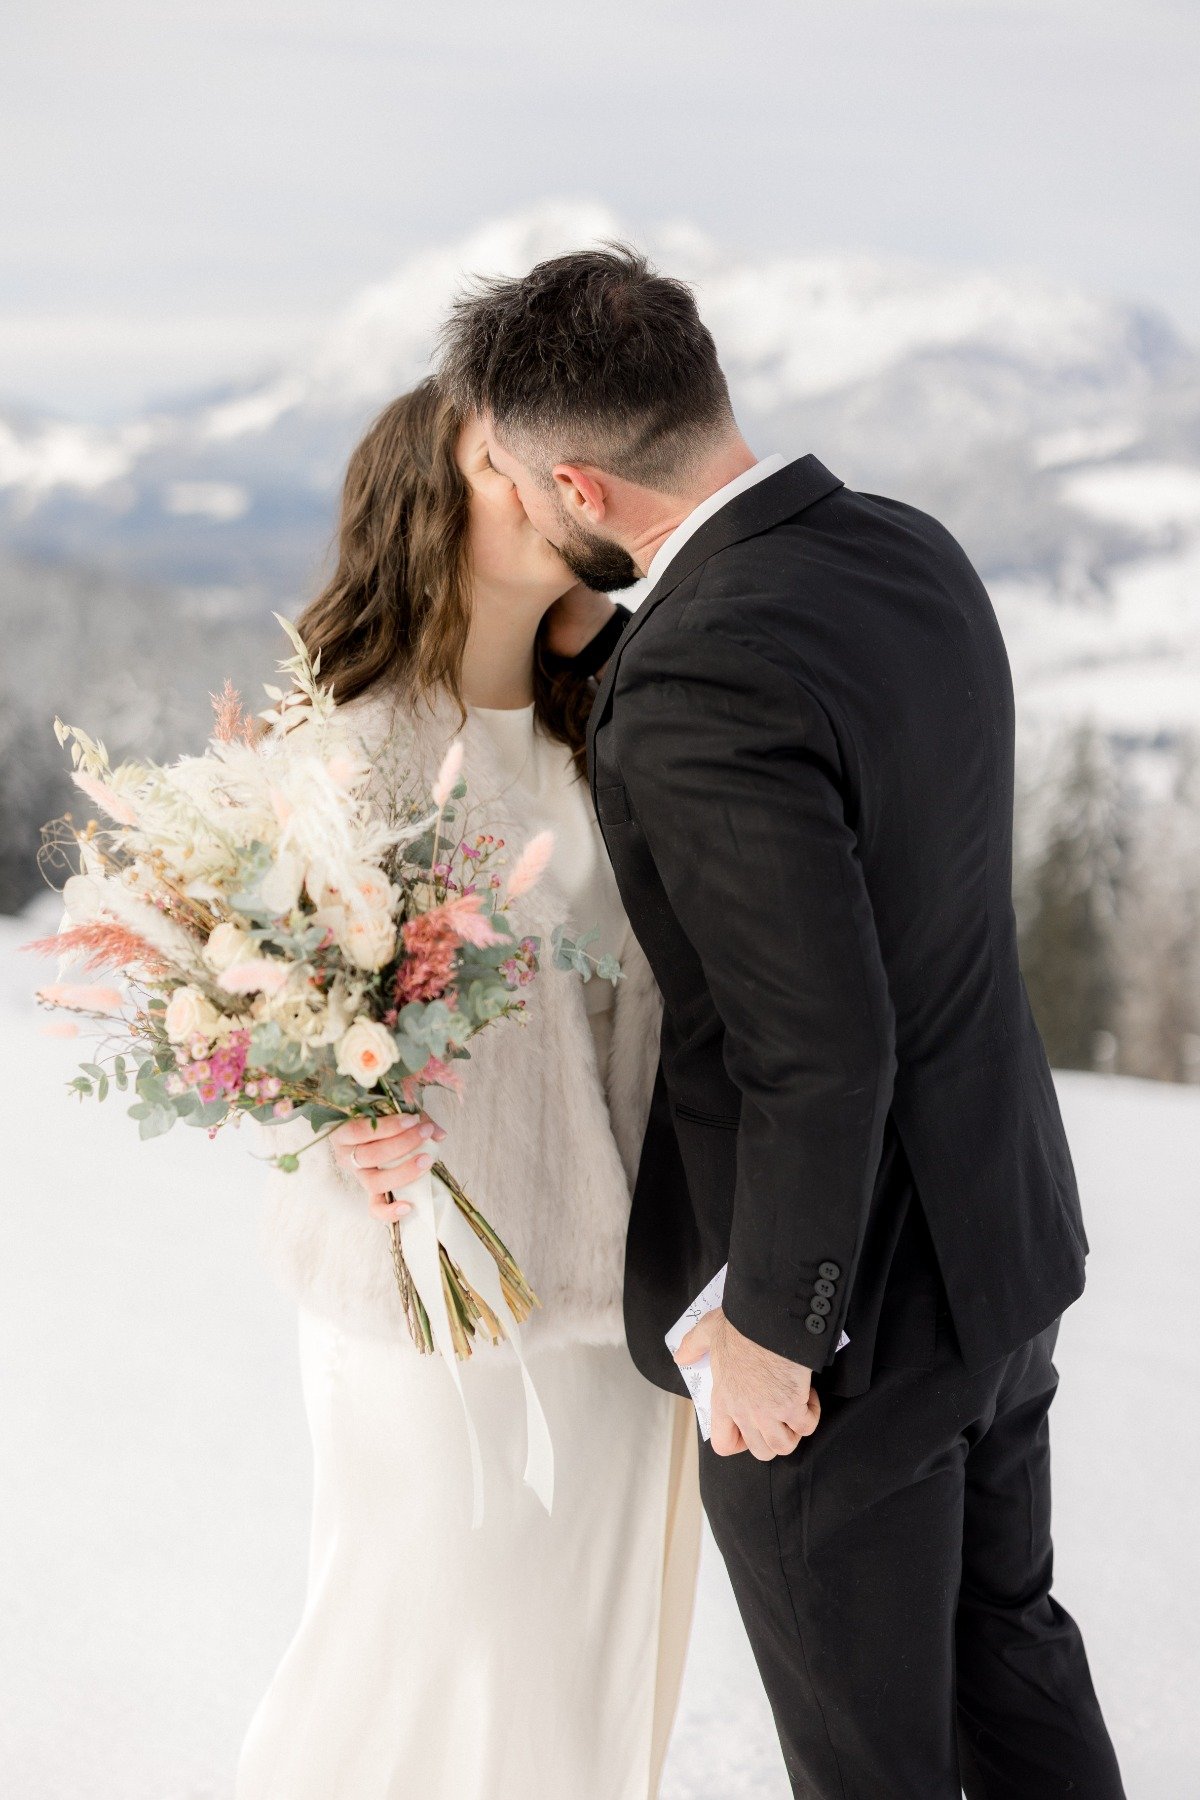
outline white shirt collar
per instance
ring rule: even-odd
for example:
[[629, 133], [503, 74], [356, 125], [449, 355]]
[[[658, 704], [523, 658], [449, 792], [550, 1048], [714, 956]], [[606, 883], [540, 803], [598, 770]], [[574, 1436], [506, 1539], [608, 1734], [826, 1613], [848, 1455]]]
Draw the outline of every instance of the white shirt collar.
[[655, 553], [646, 573], [647, 592], [659, 580], [668, 565], [694, 533], [731, 500], [786, 465], [789, 459], [781, 454], [774, 454], [759, 461], [701, 502], [673, 531]]

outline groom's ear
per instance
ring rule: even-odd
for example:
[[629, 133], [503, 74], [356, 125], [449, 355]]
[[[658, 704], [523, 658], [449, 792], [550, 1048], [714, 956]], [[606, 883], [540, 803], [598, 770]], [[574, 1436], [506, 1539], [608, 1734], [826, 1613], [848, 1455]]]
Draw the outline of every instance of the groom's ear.
[[561, 502], [569, 517], [574, 521], [595, 526], [603, 523], [608, 508], [609, 496], [602, 476], [595, 470], [584, 466], [564, 463], [555, 466], [551, 473]]

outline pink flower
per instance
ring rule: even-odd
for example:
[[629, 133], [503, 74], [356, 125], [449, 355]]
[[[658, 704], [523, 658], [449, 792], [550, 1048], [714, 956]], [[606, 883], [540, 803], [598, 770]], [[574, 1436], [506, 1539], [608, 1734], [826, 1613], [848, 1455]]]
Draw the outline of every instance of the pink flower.
[[287, 982], [290, 966], [281, 960], [260, 957], [237, 963], [218, 976], [218, 986], [230, 994], [243, 994], [261, 992], [271, 995], [277, 994]]
[[54, 983], [37, 990], [37, 998], [45, 1004], [75, 1010], [111, 1014], [119, 1012], [123, 1002], [121, 993], [117, 989], [96, 984], [80, 984]]
[[244, 1076], [250, 1039], [249, 1031], [236, 1031], [205, 1060], [193, 1062], [180, 1071], [183, 1080], [189, 1085], [196, 1087], [203, 1102], [207, 1104], [223, 1098], [232, 1100], [240, 1091]]
[[136, 824], [136, 813], [128, 801], [109, 785], [79, 770], [73, 772], [72, 779], [79, 788], [117, 822], [124, 825]]
[[74, 1021], [62, 1020], [47, 1023], [41, 1027], [41, 1035], [53, 1038], [72, 1038], [80, 1036], [80, 1026]]
[[36, 954], [60, 956], [82, 961], [84, 968], [94, 970], [104, 968], [125, 969], [131, 964], [150, 974], [161, 972], [166, 966], [159, 952], [136, 932], [116, 923], [96, 919], [61, 930], [53, 936], [34, 940], [20, 947]]
[[446, 989], [453, 975], [459, 939], [442, 915], [441, 908], [404, 923], [402, 933], [406, 955], [396, 975], [395, 998], [399, 1004], [437, 999]]
[[501, 941], [501, 934], [497, 931], [490, 918], [482, 912], [483, 901], [481, 896], [471, 895], [448, 901], [437, 911], [462, 940], [476, 947], [486, 947]]
[[519, 948], [513, 956], [500, 965], [501, 970], [510, 989], [522, 988], [529, 985], [534, 979], [538, 969], [537, 954], [538, 941], [534, 937], [526, 936], [520, 940]]
[[482, 895], [458, 896], [405, 923], [402, 929], [405, 957], [396, 975], [395, 998], [399, 1004], [436, 999], [445, 993], [453, 977], [457, 951], [463, 943], [484, 947], [501, 941], [501, 935], [483, 910]]
[[215, 718], [213, 735], [217, 742], [226, 743], [238, 742], [248, 745], [253, 744], [255, 727], [253, 718], [245, 709], [240, 695], [228, 676], [220, 695], [210, 694], [210, 699], [213, 705]]
[[272, 1108], [272, 1112], [275, 1117], [283, 1118], [289, 1116], [294, 1109], [294, 1102], [289, 1098], [285, 1097], [276, 1101]]
[[535, 835], [525, 847], [518, 859], [508, 883], [508, 894], [510, 899], [518, 897], [533, 887], [540, 879], [549, 863], [553, 851], [555, 839], [553, 831], [546, 830]]
[[406, 1105], [418, 1106], [422, 1090], [427, 1087], [438, 1086], [454, 1093], [461, 1098], [463, 1093], [462, 1077], [456, 1068], [435, 1057], [431, 1057], [418, 1074], [407, 1076], [401, 1082], [402, 1096]]
[[344, 790], [349, 789], [364, 771], [362, 763], [345, 750], [341, 750], [334, 753], [327, 761], [326, 768], [330, 778], [335, 786]]
[[449, 746], [431, 790], [434, 805], [440, 810], [444, 808], [458, 780], [462, 767], [464, 756], [464, 749], [461, 740], [457, 739]]

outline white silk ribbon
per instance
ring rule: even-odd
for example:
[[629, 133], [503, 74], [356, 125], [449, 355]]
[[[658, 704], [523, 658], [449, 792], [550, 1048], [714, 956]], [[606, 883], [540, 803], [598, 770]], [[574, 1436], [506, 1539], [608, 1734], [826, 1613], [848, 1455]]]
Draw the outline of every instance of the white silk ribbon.
[[431, 1169], [395, 1194], [410, 1202], [412, 1210], [399, 1221], [401, 1245], [412, 1283], [429, 1317], [435, 1347], [448, 1367], [462, 1406], [468, 1439], [472, 1476], [472, 1527], [478, 1529], [484, 1517], [483, 1466], [478, 1437], [471, 1414], [454, 1345], [442, 1279], [439, 1244], [444, 1245], [453, 1262], [499, 1320], [520, 1365], [526, 1408], [527, 1456], [524, 1479], [549, 1514], [553, 1505], [554, 1457], [549, 1428], [522, 1350], [518, 1325], [505, 1299], [498, 1266], [459, 1208], [450, 1190]]

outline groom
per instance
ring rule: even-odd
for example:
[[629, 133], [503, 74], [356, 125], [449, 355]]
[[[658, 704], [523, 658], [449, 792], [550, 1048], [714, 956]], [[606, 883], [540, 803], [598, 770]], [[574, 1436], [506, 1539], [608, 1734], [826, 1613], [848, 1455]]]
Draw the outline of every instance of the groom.
[[714, 347], [687, 286], [659, 276], [633, 251], [611, 247], [545, 261], [522, 279], [487, 282], [457, 305], [445, 333], [443, 377], [458, 405], [484, 415], [493, 465], [513, 481], [530, 518], [590, 589], [620, 590], [647, 574], [651, 591], [612, 649], [590, 720], [591, 792], [627, 911], [665, 998], [660, 1065], [628, 1231], [625, 1308], [629, 1345], [642, 1372], [669, 1391], [686, 1391], [663, 1334], [726, 1262], [724, 1301], [685, 1341], [679, 1360], [712, 1355], [714, 1423], [701, 1459], [702, 1494], [770, 1699], [795, 1794], [835, 1800], [1037, 1800], [1117, 1800], [1122, 1786], [1076, 1625], [1052, 1596], [1047, 1414], [1058, 1378], [1051, 1359], [1061, 1313], [1083, 1290], [1086, 1238], [1055, 1092], [1019, 972], [1010, 892], [1014, 704], [1004, 647], [987, 595], [958, 544], [932, 519], [899, 502], [850, 491], [812, 455], [757, 461], [738, 431]]

